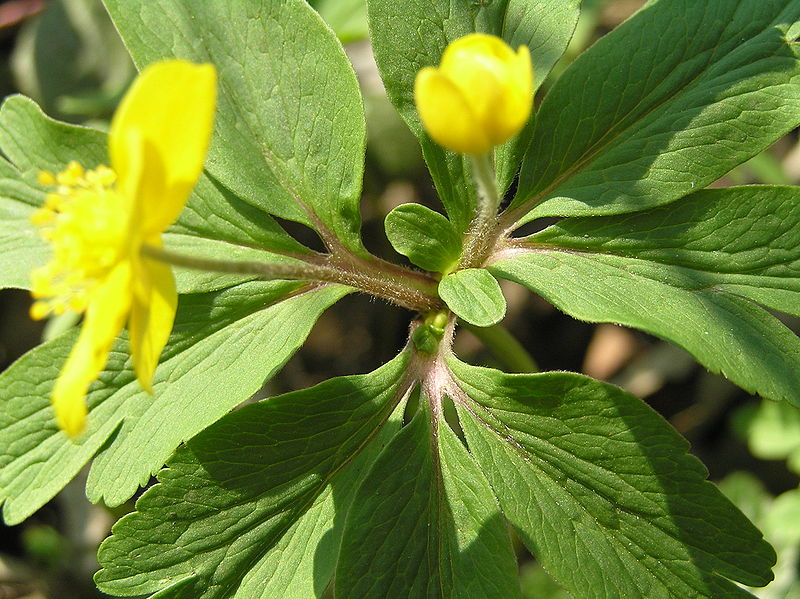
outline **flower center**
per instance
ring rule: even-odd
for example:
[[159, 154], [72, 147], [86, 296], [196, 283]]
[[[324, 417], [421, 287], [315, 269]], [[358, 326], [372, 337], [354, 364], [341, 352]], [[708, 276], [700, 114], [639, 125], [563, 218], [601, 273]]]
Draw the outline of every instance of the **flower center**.
[[116, 174], [109, 167], [101, 166], [94, 170], [85, 170], [75, 161], [69, 163], [65, 170], [57, 175], [47, 172], [40, 173], [39, 179], [42, 184], [55, 187], [54, 191], [47, 194], [44, 205], [31, 216], [32, 223], [40, 227], [42, 237], [52, 245], [53, 253], [50, 262], [32, 272], [32, 295], [36, 300], [30, 309], [33, 319], [41, 319], [52, 313], [60, 314], [68, 309], [78, 312], [84, 312], [92, 290], [125, 255], [127, 235], [127, 214], [121, 198], [114, 188]]

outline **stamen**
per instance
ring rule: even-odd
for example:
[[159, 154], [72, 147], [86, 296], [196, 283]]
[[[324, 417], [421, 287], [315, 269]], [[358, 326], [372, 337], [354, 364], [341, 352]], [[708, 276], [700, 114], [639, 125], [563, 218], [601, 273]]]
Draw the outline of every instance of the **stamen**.
[[40, 184], [44, 186], [51, 187], [56, 184], [56, 179], [53, 173], [46, 171], [41, 171], [38, 175], [37, 179]]
[[49, 263], [33, 272], [31, 292], [36, 301], [31, 308], [31, 316], [37, 320], [52, 314], [60, 314], [68, 310], [83, 312], [86, 308], [91, 290], [125, 255], [128, 213], [123, 209], [123, 203], [114, 188], [116, 173], [105, 165], [87, 171], [76, 161], [69, 163], [64, 171], [55, 175], [46, 171], [39, 173], [39, 183], [57, 188], [46, 195], [44, 205], [31, 215], [31, 221], [40, 228], [41, 237], [52, 245], [53, 255]]

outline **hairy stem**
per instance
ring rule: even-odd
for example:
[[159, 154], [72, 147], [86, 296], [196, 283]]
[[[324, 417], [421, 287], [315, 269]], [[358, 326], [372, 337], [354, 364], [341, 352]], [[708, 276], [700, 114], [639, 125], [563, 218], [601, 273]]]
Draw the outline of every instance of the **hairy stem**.
[[495, 170], [492, 161], [492, 153], [485, 153], [483, 154], [470, 156], [474, 175], [478, 193], [478, 214], [477, 218], [481, 220], [489, 220], [495, 217], [500, 203], [499, 191], [496, 182]]
[[283, 262], [234, 261], [197, 257], [151, 246], [143, 246], [142, 251], [144, 256], [175, 266], [198, 270], [237, 274], [255, 275], [267, 279], [283, 279], [328, 282], [347, 285], [374, 296], [379, 297], [406, 308], [420, 312], [424, 312], [442, 306], [437, 294], [437, 283], [430, 277], [375, 258], [368, 259], [348, 254], [343, 257], [319, 254]]
[[500, 204], [500, 200], [491, 153], [470, 156], [472, 163], [472, 170], [478, 193], [478, 207], [477, 214], [465, 235], [464, 244], [460, 268], [480, 267], [491, 252], [496, 241], [498, 224], [497, 213]]

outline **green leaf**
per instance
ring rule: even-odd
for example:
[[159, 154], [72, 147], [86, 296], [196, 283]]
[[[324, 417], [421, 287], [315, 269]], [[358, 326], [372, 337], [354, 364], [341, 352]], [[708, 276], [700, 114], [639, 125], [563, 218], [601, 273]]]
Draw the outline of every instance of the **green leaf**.
[[[34, 268], [43, 264], [47, 261], [50, 255], [50, 250], [30, 221], [30, 210], [25, 209], [22, 215], [18, 217], [8, 217], [9, 205], [0, 206], [2, 214], [0, 224], [0, 288], [11, 288], [28, 289], [30, 285], [30, 273]], [[4, 193], [4, 181], [0, 181], [0, 194]]]
[[494, 597], [511, 599], [520, 595], [515, 558], [507, 531], [488, 483], [455, 434], [439, 421], [433, 425], [429, 405], [424, 400], [415, 417], [386, 447], [361, 483], [348, 514], [336, 574], [336, 595], [354, 599], [407, 599], [441, 597]]
[[532, 243], [553, 245], [574, 250], [618, 255], [694, 271], [694, 275], [716, 290], [747, 298], [773, 309], [800, 316], [800, 188], [780, 186], [748, 186], [700, 191], [667, 206], [625, 216], [567, 219], [529, 238]]
[[461, 252], [461, 236], [448, 219], [439, 213], [419, 204], [407, 203], [396, 207], [386, 216], [385, 223], [386, 234], [394, 249], [403, 255], [407, 256], [412, 263], [426, 270], [434, 272], [447, 272], [457, 265]]
[[718, 483], [718, 489], [729, 499], [757, 526], [762, 529], [764, 514], [768, 511], [772, 498], [761, 481], [749, 472], [735, 471], [727, 476]]
[[[319, 315], [351, 290], [341, 286], [325, 285], [315, 289], [311, 286], [283, 298], [262, 297], [259, 311], [226, 327], [221, 335], [212, 335], [202, 340], [175, 365], [157, 372], [153, 385], [154, 398], [138, 391], [139, 398], [129, 404], [125, 420], [115, 434], [113, 444], [95, 458], [87, 483], [87, 496], [94, 501], [102, 499], [109, 505], [116, 505], [128, 499], [164, 462], [179, 443], [191, 437], [257, 391], [265, 381], [269, 380], [301, 346]], [[191, 379], [188, 390], [176, 384], [175, 377]], [[214, 322], [214, 315], [196, 315], [207, 323]], [[124, 479], [120, 479], [120, 472], [126, 472]], [[170, 423], [168, 427], [160, 426], [163, 422]]]
[[359, 205], [364, 155], [365, 129], [363, 108], [355, 74], [335, 35], [303, 0], [288, 0], [220, 2], [125, 0], [104, 1], [138, 68], [154, 61], [174, 57], [215, 64], [218, 74], [218, 107], [207, 169], [214, 178], [241, 199], [279, 217], [301, 222], [316, 229], [329, 245], [342, 244], [361, 254]]
[[506, 218], [509, 225], [525, 222], [536, 217], [625, 213], [671, 202], [718, 179], [729, 170], [753, 156], [800, 123], [800, 64], [791, 30], [800, 15], [800, 4], [783, 0], [746, 0], [720, 3], [707, 0], [654, 0], [628, 21], [598, 41], [569, 68], [549, 92], [538, 113], [536, 131], [522, 167], [517, 196]]
[[78, 160], [87, 168], [93, 168], [100, 164], [108, 164], [106, 134], [91, 128], [63, 123], [47, 117], [33, 101], [23, 96], [16, 95], [6, 98], [0, 110], [0, 146], [4, 155], [14, 166], [23, 180], [33, 184], [40, 171], [47, 170], [54, 172], [61, 172], [70, 160]]
[[[771, 497], [759, 480], [746, 472], [734, 472], [720, 482], [720, 489], [752, 519], [764, 533], [765, 537], [775, 548], [778, 558], [774, 568], [775, 580], [767, 587], [756, 594], [763, 599], [797, 599], [800, 595], [800, 579], [798, 569], [798, 554], [800, 550], [800, 490], [796, 489], [782, 494], [775, 498]], [[784, 406], [787, 404], [774, 404]]]
[[[765, 528], [776, 537], [776, 541], [782, 544], [790, 544], [794, 546], [793, 557], [797, 558], [797, 546], [800, 541], [800, 489], [794, 489], [778, 496], [775, 500], [771, 510], [765, 514]], [[800, 581], [797, 581], [796, 572], [793, 582], [796, 587], [800, 587]]]
[[776, 579], [765, 591], [759, 594], [765, 599], [798, 599], [800, 595], [800, 567], [798, 563], [800, 555], [800, 511], [800, 490], [796, 489], [784, 493], [775, 498], [765, 515], [763, 522], [763, 529], [767, 538], [771, 540], [778, 553], [778, 562], [775, 568]]
[[470, 451], [488, 479], [504, 513], [528, 547], [547, 570], [578, 598], [636, 599], [701, 597], [709, 599], [752, 596], [726, 579], [762, 587], [772, 578], [770, 570], [776, 556], [757, 529], [706, 479], [707, 472], [699, 461], [687, 453], [688, 444], [656, 413], [637, 398], [613, 386], [572, 373], [548, 373], [533, 375], [508, 375], [494, 370], [472, 367], [450, 359], [449, 365], [464, 394], [456, 403]]
[[[498, 35], [515, 47], [524, 44], [530, 48], [535, 72], [535, 85], [540, 85], [569, 42], [577, 20], [579, 1], [572, 0], [555, 4], [547, 0], [500, 0], [493, 2], [452, 2], [448, 0], [424, 0], [412, 2], [397, 2], [393, 0], [369, 0], [368, 9], [374, 52], [389, 98], [418, 137], [439, 195], [453, 224], [459, 232], [465, 231], [475, 212], [476, 198], [469, 162], [465, 157], [445, 150], [436, 144], [424, 133], [413, 102], [413, 87], [416, 74], [422, 67], [439, 64], [443, 51], [449, 42], [476, 31]], [[529, 129], [498, 152], [497, 166], [503, 189], [507, 186], [516, 171], [519, 159], [530, 138]]]
[[31, 213], [44, 201], [45, 189], [37, 182], [38, 172], [45, 170], [61, 172], [70, 160], [79, 160], [85, 166], [91, 168], [107, 161], [105, 134], [89, 128], [70, 125], [49, 119], [33, 101], [23, 96], [11, 96], [5, 99], [0, 110], [0, 150], [7, 160], [3, 160], [0, 174], [0, 287], [30, 288], [30, 271], [48, 261], [51, 252], [48, 244], [42, 240], [38, 228], [30, 222]]
[[523, 252], [516, 257], [492, 265], [492, 272], [528, 287], [571, 316], [590, 322], [612, 322], [641, 329], [684, 347], [709, 370], [722, 374], [746, 390], [773, 399], [785, 399], [798, 404], [800, 343], [795, 335], [773, 316], [749, 301], [717, 291], [692, 275], [692, 271], [666, 268], [661, 265], [614, 256], [572, 253], [558, 250]]
[[137, 511], [118, 522], [100, 550], [99, 559], [104, 569], [95, 576], [99, 587], [106, 592], [127, 595], [147, 594], [166, 589], [158, 597], [191, 597], [195, 599], [246, 597], [271, 597], [304, 598], [320, 596], [331, 577], [346, 512], [362, 473], [399, 426], [399, 418], [389, 419], [407, 389], [402, 384], [407, 354], [401, 356], [371, 374], [336, 378], [309, 389], [283, 395], [242, 408], [208, 428], [181, 448], [158, 475], [160, 483], [145, 493], [137, 503]]
[[657, 208], [638, 214], [565, 220], [521, 243], [489, 267], [494, 274], [525, 285], [573, 317], [593, 322], [612, 322], [638, 328], [682, 346], [711, 371], [720, 372], [744, 389], [771, 399], [784, 399], [800, 405], [800, 339], [772, 315], [753, 302], [761, 302], [770, 308], [798, 314], [800, 303], [800, 195], [796, 189], [781, 187], [748, 187], [701, 191], [667, 207]]
[[302, 255], [310, 250], [292, 238], [276, 221], [263, 211], [237, 198], [209, 175], [204, 174], [199, 180], [186, 206], [176, 222], [168, 231], [175, 233], [179, 233], [226, 242], [230, 244], [254, 248], [260, 248], [279, 253]]
[[485, 269], [470, 268], [455, 272], [444, 277], [440, 283], [438, 288], [441, 298], [456, 315], [471, 324], [481, 327], [486, 327], [496, 324], [505, 317], [506, 303], [497, 280]]
[[104, 371], [90, 389], [88, 400], [90, 411], [87, 430], [75, 443], [56, 427], [49, 400], [52, 386], [75, 339], [76, 330], [32, 350], [0, 375], [0, 496], [4, 501], [3, 512], [6, 523], [19, 523], [47, 502], [100, 450], [90, 472], [86, 490], [92, 500], [104, 499], [111, 506], [126, 501], [164, 462], [176, 446], [216, 420], [258, 390], [301, 345], [317, 316], [348, 291], [341, 287], [302, 288], [298, 282], [251, 282], [221, 292], [181, 296], [174, 330], [162, 355], [153, 383], [154, 395], [142, 391], [132, 371], [125, 334], [115, 343]]

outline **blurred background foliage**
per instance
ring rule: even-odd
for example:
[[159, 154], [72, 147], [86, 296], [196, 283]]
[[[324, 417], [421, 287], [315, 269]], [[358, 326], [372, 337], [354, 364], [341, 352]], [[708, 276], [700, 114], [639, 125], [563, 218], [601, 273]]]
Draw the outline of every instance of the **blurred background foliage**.
[[[759, 526], [779, 554], [775, 582], [754, 594], [765, 599], [800, 599], [800, 410], [786, 404], [763, 402], [698, 366], [685, 352], [650, 336], [612, 325], [592, 325], [572, 320], [514, 284], [503, 282], [510, 310], [504, 324], [523, 343], [542, 370], [574, 370], [617, 384], [645, 399], [691, 441], [694, 453], [708, 466], [711, 478]], [[10, 0], [0, 3], [0, 91], [5, 95], [18, 92], [34, 98], [49, 114], [62, 120], [104, 128], [135, 70], [99, 0]], [[404, 260], [390, 248], [383, 232], [383, 216], [399, 203], [418, 202], [440, 209], [415, 140], [387, 100], [370, 51], [364, 0], [309, 0], [344, 43], [361, 81], [368, 124], [368, 141], [362, 210], [365, 242], [372, 252], [395, 261]], [[116, 519], [132, 508], [133, 502], [112, 510], [86, 502], [80, 477], [26, 523], [0, 529], [0, 599], [70, 599], [102, 597], [91, 582], [97, 547]], [[304, 347], [258, 395], [262, 397], [309, 386], [333, 376], [369, 371], [393, 356], [405, 342], [409, 314], [363, 296], [350, 296], [321, 317]], [[797, 184], [800, 180], [800, 147], [796, 131], [714, 184], [720, 186], [747, 184]], [[53, 332], [27, 319], [29, 299], [24, 291], [0, 291], [0, 368], [4, 368]], [[637, 10], [644, 0], [585, 0], [582, 16], [570, 47], [547, 84], [551, 84], [578, 54]], [[569, 598], [519, 545], [521, 577], [524, 599], [562, 599]], [[455, 341], [456, 352], [466, 361], [504, 368], [504, 364], [470, 332], [462, 328]], [[796, 331], [800, 330], [798, 319], [784, 319]], [[56, 328], [75, 325], [74, 320], [57, 323]], [[307, 233], [300, 228], [292, 233], [302, 237]]]

